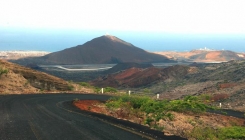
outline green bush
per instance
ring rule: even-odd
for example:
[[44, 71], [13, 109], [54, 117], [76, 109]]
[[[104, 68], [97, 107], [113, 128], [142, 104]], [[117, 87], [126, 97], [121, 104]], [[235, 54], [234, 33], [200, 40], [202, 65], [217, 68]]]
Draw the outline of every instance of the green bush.
[[231, 127], [227, 127], [216, 129], [207, 127], [205, 128], [201, 127], [197, 127], [192, 130], [192, 132], [188, 133], [187, 136], [189, 138], [194, 138], [200, 140], [208, 140], [206, 139], [215, 140], [219, 140], [236, 139], [245, 139], [245, 127], [235, 126]]
[[117, 91], [118, 90], [112, 87], [107, 87], [105, 88], [104, 89], [104, 93], [116, 93]]
[[207, 109], [213, 109], [213, 108], [203, 103], [198, 97], [194, 96], [187, 96], [182, 100], [176, 100], [170, 101], [170, 106], [169, 106], [172, 111], [181, 112], [186, 112], [201, 113], [206, 112]]
[[84, 87], [91, 87], [91, 85], [89, 83], [85, 82], [80, 82], [79, 84]]
[[171, 120], [170, 121], [174, 119], [174, 115], [170, 111], [185, 112], [202, 113], [206, 111], [208, 108], [212, 108], [201, 102], [203, 101], [198, 98], [199, 97], [192, 96], [188, 96], [186, 97], [182, 100], [175, 100], [171, 101], [161, 100], [163, 101], [154, 100], [148, 97], [142, 96], [131, 96], [125, 95], [123, 96], [110, 98], [106, 103], [107, 108], [111, 108], [115, 109], [120, 108], [129, 109], [128, 112], [134, 113], [139, 111], [143, 113], [146, 119], [144, 120], [145, 124], [147, 124], [155, 128], [155, 127], [160, 119], [169, 120]]
[[145, 124], [148, 124], [150, 127], [151, 124], [154, 120], [152, 118], [148, 117], [145, 119]]
[[211, 96], [211, 95], [206, 94], [202, 94], [199, 96], [197, 97], [204, 102], [210, 102], [212, 97]]
[[245, 139], [245, 127], [235, 126], [231, 127], [229, 127], [221, 128], [219, 131], [219, 138], [224, 139]]
[[124, 102], [130, 102], [130, 103], [134, 109], [139, 109], [147, 102], [151, 100], [149, 97], [139, 96], [124, 96], [122, 97]]
[[193, 131], [188, 134], [187, 135], [188, 138], [194, 138], [200, 140], [206, 140], [210, 139], [211, 140], [218, 140], [218, 131], [212, 128], [207, 127], [205, 128], [200, 127], [196, 127], [192, 130]]
[[7, 74], [8, 73], [8, 69], [7, 69], [0, 67], [0, 76], [4, 74]]
[[122, 107], [124, 105], [124, 101], [123, 103], [122, 98], [114, 97], [111, 98], [107, 101], [105, 105], [107, 105], [105, 106], [111, 109], [116, 109]]
[[68, 90], [71, 91], [75, 90], [74, 89], [74, 86], [69, 84], [68, 86]]
[[[117, 89], [116, 89], [112, 87], [105, 87], [107, 88], [103, 88], [103, 93], [117, 93]], [[101, 92], [102, 88], [97, 87], [93, 87], [95, 93], [100, 93]]]
[[157, 121], [161, 120], [159, 119], [164, 119], [168, 118], [169, 120], [173, 120], [174, 116], [170, 113], [166, 111], [169, 111], [166, 109], [167, 105], [165, 105], [169, 102], [165, 101], [156, 101], [148, 97], [134, 96], [129, 96], [125, 95], [127, 96], [115, 97], [112, 98], [106, 102], [106, 106], [109, 108], [114, 108], [112, 109], [120, 108], [124, 108], [127, 106], [126, 110], [127, 109], [131, 109], [127, 112], [135, 113], [137, 113], [133, 115], [137, 115], [142, 114], [138, 112], [144, 112], [146, 118], [144, 122], [149, 125], [151, 126], [155, 126]]
[[101, 88], [95, 87], [93, 87], [93, 89], [95, 93], [99, 93], [101, 90]]

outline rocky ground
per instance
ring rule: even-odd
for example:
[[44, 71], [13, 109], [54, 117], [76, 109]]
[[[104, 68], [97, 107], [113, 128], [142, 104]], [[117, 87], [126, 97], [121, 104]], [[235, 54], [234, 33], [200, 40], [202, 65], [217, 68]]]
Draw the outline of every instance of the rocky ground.
[[8, 62], [4, 60], [0, 60], [0, 71], [5, 71], [7, 72], [1, 74], [0, 77], [0, 94], [18, 94], [39, 93], [58, 93], [62, 92], [85, 93], [90, 93], [94, 92], [92, 89], [83, 87], [76, 84], [72, 82], [68, 82], [60, 78], [41, 72], [28, 68], [12, 63]]
[[[236, 118], [222, 115], [207, 113], [202, 114], [198, 115], [182, 113], [172, 112], [175, 115], [174, 120], [170, 121], [171, 120], [161, 120], [157, 123], [160, 125], [159, 130], [163, 131], [165, 135], [176, 135], [188, 138], [188, 134], [195, 128], [200, 127], [210, 127], [215, 129], [225, 127], [233, 126], [235, 125], [240, 126], [244, 126], [245, 124], [245, 120], [243, 119]], [[119, 109], [115, 111], [112, 111], [105, 106], [103, 102], [95, 100], [79, 100], [81, 101], [76, 101], [75, 100], [74, 105], [82, 110], [90, 111], [107, 115], [120, 119], [128, 120], [132, 122], [140, 124], [145, 125], [143, 119], [126, 113], [123, 109]]]

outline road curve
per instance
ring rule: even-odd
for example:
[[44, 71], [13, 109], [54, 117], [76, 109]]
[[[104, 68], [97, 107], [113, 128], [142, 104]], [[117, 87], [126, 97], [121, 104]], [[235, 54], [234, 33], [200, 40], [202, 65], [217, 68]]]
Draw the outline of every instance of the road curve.
[[[72, 106], [70, 101], [76, 98], [81, 99], [90, 99], [105, 100], [109, 98], [109, 96], [85, 94], [38, 94], [33, 95], [4, 95], [0, 96], [0, 140], [33, 140], [35, 139], [42, 140], [108, 140], [125, 139], [129, 140], [146, 139], [183, 139], [175, 136], [170, 137], [164, 136], [163, 133], [158, 132], [148, 129], [148, 128], [124, 121], [115, 121], [116, 119], [101, 115], [81, 111], [73, 106]], [[142, 131], [138, 129], [143, 129]]]

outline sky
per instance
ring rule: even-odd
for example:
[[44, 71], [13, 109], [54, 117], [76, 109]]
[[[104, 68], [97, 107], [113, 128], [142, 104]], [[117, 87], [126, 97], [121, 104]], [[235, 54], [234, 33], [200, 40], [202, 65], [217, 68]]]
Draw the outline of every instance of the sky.
[[107, 34], [116, 36], [139, 47], [149, 51], [163, 51], [167, 50], [178, 51], [184, 51], [206, 47], [212, 49], [225, 49], [245, 52], [245, 1], [243, 0], [23, 0], [19, 1], [15, 0], [0, 0], [0, 50], [30, 50], [57, 51], [78, 45], [97, 37]]

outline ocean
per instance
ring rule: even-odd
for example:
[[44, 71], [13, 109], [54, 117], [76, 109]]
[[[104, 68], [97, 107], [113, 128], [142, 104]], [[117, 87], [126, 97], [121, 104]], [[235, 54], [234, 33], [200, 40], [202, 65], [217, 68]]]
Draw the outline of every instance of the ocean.
[[[245, 52], [245, 35], [226, 35], [190, 34], [172, 34], [168, 33], [148, 32], [143, 32], [111, 31], [110, 34], [119, 38], [134, 45], [135, 46], [151, 52], [160, 51], [189, 51], [206, 47], [206, 48], [218, 50], [231, 50], [237, 52]], [[62, 50], [68, 48], [83, 44], [88, 41], [92, 40], [92, 39], [109, 33], [106, 31], [95, 31], [73, 30], [22, 30], [8, 30], [0, 29], [0, 51], [13, 50], [32, 50], [53, 52]]]

